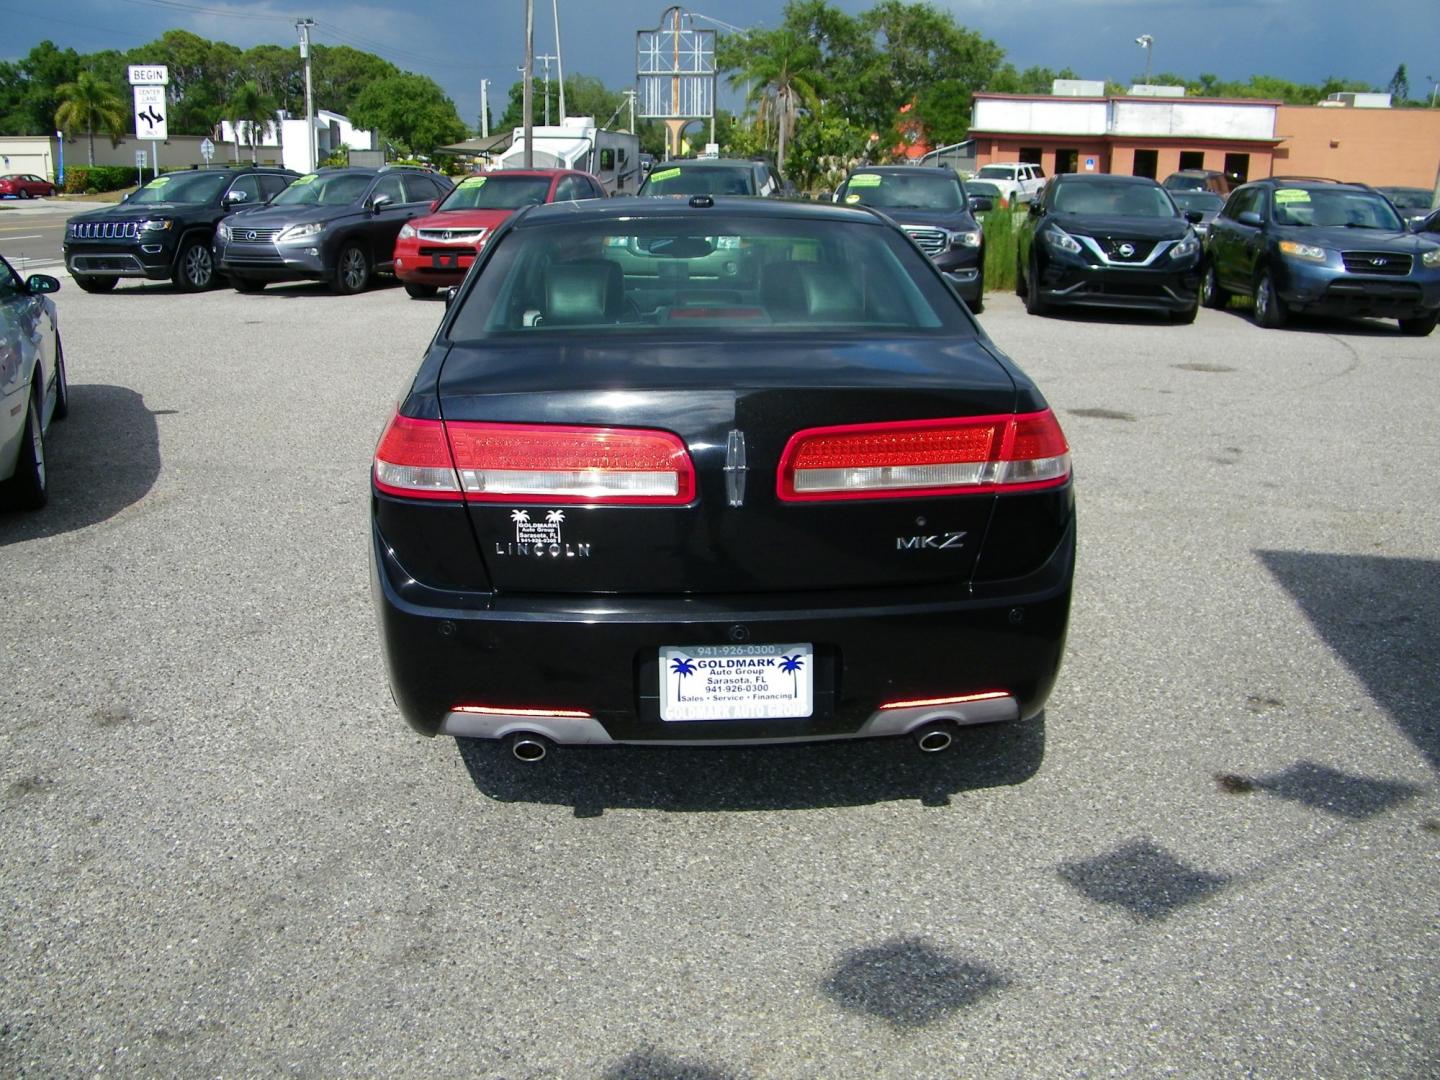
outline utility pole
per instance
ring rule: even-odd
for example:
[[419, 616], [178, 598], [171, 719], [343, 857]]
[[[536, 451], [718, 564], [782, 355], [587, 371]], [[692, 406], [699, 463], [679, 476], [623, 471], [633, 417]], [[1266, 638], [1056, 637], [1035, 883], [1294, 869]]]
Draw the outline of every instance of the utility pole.
[[488, 78], [480, 79], [481, 89], [481, 118], [482, 138], [488, 139], [489, 135], [488, 88], [490, 80]]
[[1149, 34], [1143, 34], [1135, 39], [1136, 43], [1146, 50], [1146, 65], [1144, 81], [1147, 86], [1150, 82], [1151, 62], [1154, 41], [1154, 37]]
[[566, 115], [565, 91], [563, 75], [563, 64], [561, 58], [560, 33], [558, 18], [558, 0], [552, 0], [552, 12], [555, 29], [555, 38], [557, 73], [557, 78], [559, 82], [559, 121], [563, 125]]
[[550, 126], [551, 122], [549, 89], [550, 85], [550, 62], [556, 58], [552, 55], [541, 54], [535, 58], [544, 62], [545, 66], [544, 76], [545, 126]]
[[313, 19], [305, 18], [297, 21], [296, 25], [300, 35], [300, 54], [304, 64], [307, 135], [307, 151], [309, 162], [306, 172], [314, 172], [318, 165], [318, 150], [315, 131], [310, 46], [310, 28], [315, 24]]
[[523, 158], [523, 168], [534, 169], [533, 148], [533, 42], [534, 0], [526, 0], [525, 9], [525, 56], [523, 74], [522, 115], [524, 147]]
[[629, 108], [629, 122], [628, 133], [635, 134], [635, 121], [636, 91], [632, 88], [623, 92], [627, 99]]

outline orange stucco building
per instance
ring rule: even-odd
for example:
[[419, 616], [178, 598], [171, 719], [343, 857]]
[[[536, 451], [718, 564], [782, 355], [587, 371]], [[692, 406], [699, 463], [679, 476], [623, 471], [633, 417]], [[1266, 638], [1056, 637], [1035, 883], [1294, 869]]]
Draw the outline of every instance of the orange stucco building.
[[1039, 162], [1048, 174], [1088, 171], [1150, 176], [1159, 179], [1183, 168], [1223, 171], [1240, 181], [1275, 175], [1310, 175], [1388, 185], [1432, 187], [1440, 170], [1440, 110], [1287, 106], [1277, 101], [1149, 96], [1084, 96], [979, 94], [975, 95], [972, 131], [977, 166], [995, 161]]

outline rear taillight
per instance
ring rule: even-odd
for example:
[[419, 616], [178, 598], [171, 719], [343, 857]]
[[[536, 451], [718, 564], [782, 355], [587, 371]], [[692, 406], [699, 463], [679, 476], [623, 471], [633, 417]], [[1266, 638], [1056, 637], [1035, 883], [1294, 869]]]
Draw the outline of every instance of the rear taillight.
[[782, 501], [817, 501], [1025, 490], [1062, 485], [1070, 475], [1069, 447], [1053, 414], [1048, 409], [1038, 413], [870, 424], [808, 429], [794, 434], [783, 450], [776, 492]]
[[485, 502], [526, 502], [655, 505], [685, 505], [695, 500], [695, 472], [685, 444], [673, 433], [644, 429], [569, 427], [538, 425], [412, 420], [396, 416], [382, 439], [376, 455], [375, 482], [382, 491], [405, 496]]

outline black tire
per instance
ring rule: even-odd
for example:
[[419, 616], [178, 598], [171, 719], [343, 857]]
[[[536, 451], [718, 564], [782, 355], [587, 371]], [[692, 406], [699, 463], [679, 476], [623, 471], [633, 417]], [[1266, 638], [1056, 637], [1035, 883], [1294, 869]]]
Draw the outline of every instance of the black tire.
[[985, 301], [983, 291], [972, 301], [968, 302], [969, 309], [972, 314], [977, 315], [983, 313]]
[[1440, 319], [1440, 315], [1433, 314], [1428, 316], [1399, 320], [1399, 327], [1402, 333], [1408, 336], [1422, 337], [1431, 334]]
[[31, 392], [20, 452], [12, 477], [0, 486], [0, 502], [11, 508], [35, 511], [46, 504], [48, 493], [45, 460], [44, 434], [42, 427], [42, 401], [38, 394]]
[[60, 420], [66, 418], [69, 414], [68, 376], [64, 360], [62, 344], [57, 333], [56, 344], [56, 399], [52, 415], [52, 420]]
[[370, 259], [364, 248], [359, 243], [350, 242], [342, 248], [337, 259], [331, 290], [337, 295], [348, 295], [361, 292], [369, 285], [372, 271]]
[[1212, 309], [1222, 309], [1228, 304], [1229, 294], [1219, 285], [1217, 273], [1213, 262], [1207, 261], [1204, 267], [1200, 291], [1200, 301], [1203, 306]]
[[228, 276], [234, 290], [241, 293], [257, 293], [263, 290], [266, 285], [265, 281], [244, 276], [232, 272]]
[[1015, 287], [1016, 295], [1023, 300], [1027, 295], [1028, 289], [1025, 268], [1018, 254], [1017, 255], [1016, 262]]
[[79, 274], [72, 274], [73, 279], [77, 286], [88, 293], [105, 293], [113, 290], [118, 283], [118, 278], [111, 276], [98, 277]]
[[208, 243], [199, 238], [192, 238], [182, 244], [175, 266], [174, 281], [176, 288], [182, 292], [199, 292], [214, 287], [216, 275], [213, 256]]
[[420, 284], [406, 282], [404, 285], [405, 290], [411, 298], [420, 299], [426, 299], [435, 296], [437, 291], [437, 286], [432, 285]]
[[1277, 329], [1284, 326], [1288, 318], [1288, 312], [1275, 289], [1273, 277], [1269, 269], [1261, 271], [1256, 283], [1255, 294], [1255, 323], [1265, 329]]
[[1032, 257], [1027, 267], [1026, 288], [1024, 296], [1026, 310], [1028, 314], [1037, 316], [1046, 315], [1051, 307], [1040, 295], [1038, 266]]
[[1197, 299], [1197, 303], [1188, 308], [1178, 312], [1172, 312], [1170, 317], [1172, 322], [1181, 325], [1186, 325], [1193, 324], [1196, 320], [1200, 305]]

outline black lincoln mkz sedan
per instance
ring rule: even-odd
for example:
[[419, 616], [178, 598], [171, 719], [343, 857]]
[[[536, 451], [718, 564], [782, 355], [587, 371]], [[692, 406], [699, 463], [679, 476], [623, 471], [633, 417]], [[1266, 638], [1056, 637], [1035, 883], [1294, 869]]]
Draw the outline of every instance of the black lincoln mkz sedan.
[[548, 743], [715, 744], [913, 735], [924, 749], [943, 749], [954, 726], [1029, 718], [1041, 710], [1060, 667], [1074, 570], [1075, 516], [1067, 440], [1037, 387], [986, 337], [932, 263], [885, 218], [865, 209], [700, 195], [686, 201], [632, 198], [530, 207], [501, 227], [456, 296], [377, 446], [372, 471], [372, 581], [392, 689], [404, 717], [423, 734], [512, 739], [517, 757], [542, 757]]
[[1194, 322], [1199, 306], [1201, 243], [1192, 226], [1204, 217], [1200, 211], [1181, 212], [1166, 192], [1152, 180], [1140, 177], [1093, 174], [1065, 174], [1052, 178], [1041, 199], [1034, 202], [1017, 238], [1017, 290], [1030, 314], [1041, 314], [1053, 306], [1068, 305], [1123, 308], [1167, 313], [1178, 322]]

